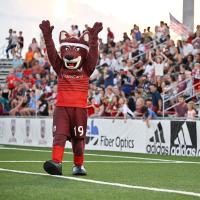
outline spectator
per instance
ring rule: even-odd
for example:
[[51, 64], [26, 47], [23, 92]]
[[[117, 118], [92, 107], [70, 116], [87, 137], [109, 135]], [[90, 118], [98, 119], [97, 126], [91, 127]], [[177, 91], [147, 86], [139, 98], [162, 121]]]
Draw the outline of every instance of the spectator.
[[133, 117], [135, 116], [133, 112], [128, 108], [127, 104], [127, 100], [125, 98], [121, 97], [120, 99], [119, 97], [118, 105], [119, 103], [119, 108], [115, 116], [114, 115], [113, 123], [118, 116], [123, 116], [124, 120], [125, 123], [128, 117]]
[[150, 90], [152, 101], [153, 107], [153, 111], [158, 114], [161, 114], [162, 112], [162, 99], [160, 94], [157, 90], [157, 86], [153, 84], [151, 85], [150, 86]]
[[38, 47], [39, 49], [39, 46], [37, 42], [36, 38], [33, 38], [31, 44], [28, 46], [31, 47], [32, 51], [35, 52]]
[[104, 86], [104, 88], [107, 88], [109, 86], [113, 86], [114, 85], [113, 82], [114, 77], [113, 72], [109, 69], [108, 65], [104, 64], [103, 67], [104, 67], [103, 72]]
[[192, 44], [188, 43], [187, 42], [185, 38], [182, 40], [183, 44], [183, 55], [185, 59], [185, 61], [188, 55], [193, 53], [194, 48], [193, 48]]
[[8, 38], [5, 39], [8, 39], [9, 42], [7, 43], [9, 43], [7, 48], [6, 49], [7, 58], [9, 59], [9, 51], [11, 50], [13, 57], [15, 57], [15, 53], [14, 49], [17, 45], [18, 39], [16, 33], [16, 31], [13, 31], [12, 29], [9, 30], [9, 34], [10, 34]]
[[156, 113], [154, 112], [149, 108], [147, 106], [143, 106], [141, 109], [142, 117], [144, 118], [144, 122], [145, 122], [148, 128], [150, 128], [150, 120], [152, 119], [156, 119], [157, 117]]
[[185, 100], [183, 96], [179, 96], [178, 99], [178, 104], [175, 108], [175, 116], [178, 117], [186, 117], [188, 110], [187, 103], [186, 105]]
[[107, 31], [107, 43], [110, 43], [114, 41], [114, 35], [110, 28], [108, 26]]
[[196, 116], [196, 114], [195, 105], [193, 101], [190, 101], [187, 105], [188, 110], [187, 113], [187, 119], [189, 119], [194, 120]]
[[25, 56], [25, 62], [29, 63], [33, 60], [34, 54], [34, 53], [31, 47], [29, 45], [28, 51]]
[[129, 97], [128, 96], [128, 100], [127, 104], [129, 109], [133, 112], [136, 110], [136, 106], [135, 97], [135, 93], [133, 92], [132, 91]]
[[19, 31], [18, 41], [19, 49], [19, 56], [21, 59], [22, 48], [23, 50], [24, 44], [24, 37], [22, 35], [22, 31]]
[[43, 93], [39, 99], [38, 104], [38, 115], [41, 116], [49, 116], [48, 106], [48, 102], [46, 100], [46, 95], [44, 94]]

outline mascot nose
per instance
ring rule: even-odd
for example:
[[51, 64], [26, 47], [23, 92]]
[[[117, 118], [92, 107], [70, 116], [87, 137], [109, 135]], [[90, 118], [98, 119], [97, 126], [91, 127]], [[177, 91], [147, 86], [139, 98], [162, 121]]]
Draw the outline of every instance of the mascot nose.
[[68, 60], [73, 60], [75, 58], [72, 56], [68, 55], [64, 57]]

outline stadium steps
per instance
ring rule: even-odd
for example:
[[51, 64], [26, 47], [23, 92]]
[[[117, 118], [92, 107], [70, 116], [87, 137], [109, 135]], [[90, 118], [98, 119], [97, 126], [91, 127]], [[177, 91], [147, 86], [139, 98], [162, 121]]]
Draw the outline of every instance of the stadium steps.
[[8, 76], [10, 70], [13, 66], [12, 65], [12, 61], [14, 60], [10, 59], [0, 59], [0, 84], [3, 83], [7, 82], [6, 81], [6, 77]]

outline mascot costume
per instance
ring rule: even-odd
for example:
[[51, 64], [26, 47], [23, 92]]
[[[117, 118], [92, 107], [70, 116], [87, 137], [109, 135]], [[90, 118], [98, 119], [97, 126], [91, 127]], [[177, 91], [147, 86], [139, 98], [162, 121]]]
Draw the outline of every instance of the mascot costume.
[[89, 78], [96, 66], [98, 58], [98, 34], [103, 28], [101, 23], [96, 22], [92, 28], [89, 27], [79, 38], [69, 35], [66, 31], [61, 31], [59, 36], [60, 48], [60, 55], [56, 50], [52, 37], [53, 26], [51, 26], [49, 21], [43, 21], [39, 26], [42, 31], [46, 45], [48, 57], [51, 64], [57, 75], [58, 80], [57, 101], [53, 117], [53, 137], [52, 160], [46, 161], [43, 166], [46, 172], [52, 175], [62, 175], [62, 162], [65, 145], [67, 140], [71, 141], [74, 158], [74, 165], [72, 169], [72, 175], [86, 175], [87, 173], [84, 167], [84, 153], [87, 124], [87, 112], [86, 108], [89, 83]]

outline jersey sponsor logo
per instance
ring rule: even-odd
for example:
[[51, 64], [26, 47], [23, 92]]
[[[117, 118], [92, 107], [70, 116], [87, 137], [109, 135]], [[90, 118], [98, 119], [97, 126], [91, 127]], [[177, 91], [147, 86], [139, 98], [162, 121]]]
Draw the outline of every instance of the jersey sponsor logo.
[[170, 151], [171, 155], [175, 155], [194, 156], [198, 156], [200, 153], [200, 151], [197, 150], [197, 133], [196, 122], [186, 121], [172, 121], [171, 124], [171, 147]]
[[169, 154], [169, 148], [167, 144], [166, 146], [166, 141], [164, 137], [164, 135], [163, 128], [161, 123], [160, 121], [157, 125], [157, 126], [156, 130], [154, 130], [153, 136], [151, 136], [148, 140], [148, 144], [146, 146], [146, 152], [150, 154], [154, 154], [167, 155]]

